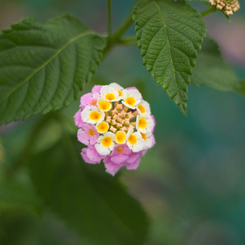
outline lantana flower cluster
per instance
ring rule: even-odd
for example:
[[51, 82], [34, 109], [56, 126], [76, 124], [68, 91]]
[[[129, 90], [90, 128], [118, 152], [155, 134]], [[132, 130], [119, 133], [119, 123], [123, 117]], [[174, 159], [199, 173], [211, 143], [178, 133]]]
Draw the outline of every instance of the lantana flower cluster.
[[140, 92], [134, 87], [125, 89], [116, 83], [111, 84], [104, 86], [97, 85], [93, 87], [92, 92], [82, 96], [80, 102], [80, 108], [74, 117], [75, 125], [79, 127], [77, 134], [78, 140], [88, 147], [82, 149], [81, 154], [85, 162], [92, 164], [98, 164], [103, 160], [107, 172], [113, 175], [122, 167], [129, 169], [137, 169], [141, 158], [146, 152], [150, 148], [155, 144], [155, 139], [153, 134], [155, 125], [155, 121], [154, 117], [151, 113], [149, 102], [144, 101]]
[[236, 12], [240, 9], [240, 5], [238, 1], [239, 0], [210, 0], [208, 1], [212, 4], [210, 5], [216, 6], [217, 9], [221, 10], [227, 15], [231, 15]]

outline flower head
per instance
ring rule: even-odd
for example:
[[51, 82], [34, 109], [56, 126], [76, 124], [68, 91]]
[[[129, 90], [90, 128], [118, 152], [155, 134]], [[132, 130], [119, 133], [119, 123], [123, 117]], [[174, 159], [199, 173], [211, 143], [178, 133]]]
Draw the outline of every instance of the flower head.
[[237, 12], [239, 8], [240, 10], [240, 5], [238, 0], [209, 0], [210, 4], [214, 6], [216, 6], [216, 8], [220, 10], [226, 14], [227, 15], [231, 15], [236, 12]]
[[155, 119], [151, 114], [150, 105], [142, 99], [140, 92], [134, 87], [125, 89], [116, 83], [111, 83], [110, 85], [102, 86], [94, 86], [91, 93], [85, 94], [81, 99], [80, 109], [74, 117], [75, 125], [79, 127], [77, 136], [79, 141], [88, 147], [83, 148], [81, 154], [85, 162], [93, 164], [99, 163], [103, 160], [108, 173], [114, 175], [120, 168], [125, 167], [128, 169], [137, 169], [141, 158], [149, 148], [153, 147], [155, 141], [153, 133], [155, 124]]

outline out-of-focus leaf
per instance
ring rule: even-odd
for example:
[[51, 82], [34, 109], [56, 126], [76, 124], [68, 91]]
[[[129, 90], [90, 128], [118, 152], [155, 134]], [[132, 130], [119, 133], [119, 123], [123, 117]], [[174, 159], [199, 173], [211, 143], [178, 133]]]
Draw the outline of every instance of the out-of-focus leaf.
[[192, 84], [198, 86], [203, 85], [211, 87], [218, 90], [225, 91], [230, 91], [237, 92], [244, 96], [245, 94], [245, 82], [243, 81], [239, 82], [236, 75], [223, 59], [219, 48], [218, 44], [209, 38], [205, 38], [202, 46], [202, 50], [198, 53], [197, 64], [193, 71]]
[[[49, 150], [35, 156], [31, 159], [30, 168], [32, 180], [41, 198], [42, 197], [45, 204], [71, 227], [79, 233], [87, 236], [90, 241], [100, 245], [136, 245], [143, 244], [146, 238], [147, 230], [147, 219], [145, 213], [139, 203], [127, 193], [117, 181], [117, 180], [105, 172], [97, 171], [101, 166], [96, 165], [94, 166], [84, 163], [80, 155], [77, 156], [72, 145], [65, 146], [59, 144]], [[80, 148], [76, 151], [79, 155]]]
[[1, 180], [0, 183], [0, 211], [2, 210], [6, 210], [19, 208], [23, 208], [28, 210], [32, 210], [36, 212], [40, 212], [40, 210], [42, 207], [40, 199], [38, 197], [33, 189], [33, 187], [29, 184], [25, 182], [17, 180], [11, 180], [9, 181], [5, 180]]
[[234, 91], [242, 95], [243, 96], [245, 96], [245, 80], [241, 80], [239, 83], [239, 85], [237, 87]]
[[0, 124], [7, 123], [13, 120], [26, 119], [31, 116], [40, 112], [45, 113], [65, 106], [69, 106], [74, 100], [79, 98], [80, 91], [82, 91], [85, 83], [89, 81], [100, 63], [102, 58], [102, 52], [105, 46], [105, 40], [94, 33], [85, 26], [77, 19], [70, 15], [65, 15], [49, 20], [44, 26], [32, 18], [28, 18], [11, 26], [11, 29], [4, 30], [0, 37]]
[[[67, 235], [71, 235], [69, 234], [72, 233], [64, 229], [59, 230], [60, 226], [56, 227], [51, 227], [58, 224], [58, 222], [55, 223], [54, 220], [48, 219], [46, 216], [41, 218], [34, 214], [22, 209], [15, 209], [17, 210], [5, 211], [0, 214], [0, 244], [3, 245], [69, 245], [64, 241]], [[59, 232], [64, 232], [60, 234], [56, 234]]]
[[201, 44], [206, 34], [205, 22], [196, 9], [183, 2], [177, 2], [166, 0], [158, 0], [154, 1], [148, 0], [142, 0], [134, 7], [133, 18], [135, 21], [136, 27], [135, 29], [138, 42], [138, 46], [141, 50], [141, 54], [143, 58], [143, 63], [152, 76], [163, 88], [184, 114], [187, 115], [187, 86], [191, 83], [192, 67], [194, 67], [196, 62], [197, 53], [201, 48]]

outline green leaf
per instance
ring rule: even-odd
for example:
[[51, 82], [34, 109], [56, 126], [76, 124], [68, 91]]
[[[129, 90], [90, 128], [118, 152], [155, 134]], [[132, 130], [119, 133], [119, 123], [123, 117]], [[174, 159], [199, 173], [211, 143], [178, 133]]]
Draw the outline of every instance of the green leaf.
[[[136, 245], [143, 244], [146, 238], [147, 228], [147, 219], [144, 212], [138, 202], [127, 193], [117, 181], [117, 180], [108, 174], [99, 170], [101, 166], [84, 163], [80, 155], [76, 156], [71, 154], [71, 149], [60, 144], [49, 150], [35, 156], [31, 159], [30, 169], [34, 185], [45, 204], [71, 227], [79, 233], [88, 237], [90, 241], [100, 245]], [[77, 152], [79, 153], [81, 144], [79, 144]]]
[[42, 207], [41, 203], [38, 197], [35, 193], [32, 187], [29, 183], [25, 183], [22, 181], [17, 180], [5, 181], [1, 180], [0, 183], [0, 211], [19, 208], [23, 208], [25, 209], [34, 211], [39, 213], [42, 208]]
[[154, 1], [148, 0], [142, 0], [134, 7], [133, 18], [135, 20], [136, 28], [135, 28], [138, 41], [138, 46], [141, 50], [141, 54], [143, 58], [143, 64], [146, 65], [148, 71], [151, 72], [152, 77], [156, 79], [158, 84], [162, 85], [163, 89], [166, 90], [170, 98], [173, 99], [176, 104], [185, 115], [187, 114], [187, 85], [189, 85], [191, 80], [192, 69], [195, 65], [195, 61], [197, 56], [197, 51], [201, 49], [201, 44], [206, 31], [205, 24], [199, 13], [189, 5], [181, 2], [175, 2], [167, 0], [158, 0]]
[[237, 92], [241, 94], [245, 95], [245, 88], [244, 81], [239, 83], [238, 79], [236, 75], [223, 59], [219, 48], [218, 44], [209, 38], [205, 38], [202, 46], [202, 50], [198, 53], [197, 64], [194, 70], [193, 69], [192, 84], [199, 86], [201, 85], [208, 86], [218, 90], [225, 91], [230, 91]]
[[28, 18], [19, 23], [12, 25], [12, 29], [4, 30], [0, 37], [0, 124], [7, 123], [13, 120], [25, 119], [39, 112], [46, 113], [52, 110], [56, 110], [64, 106], [69, 106], [74, 100], [79, 98], [79, 91], [82, 91], [84, 84], [90, 80], [92, 76], [96, 71], [102, 57], [102, 52], [105, 46], [105, 41], [91, 31], [78, 20], [75, 17], [68, 15], [49, 20], [44, 26], [32, 18]]
[[234, 90], [234, 92], [236, 92], [245, 97], [245, 80], [241, 80], [238, 85]]

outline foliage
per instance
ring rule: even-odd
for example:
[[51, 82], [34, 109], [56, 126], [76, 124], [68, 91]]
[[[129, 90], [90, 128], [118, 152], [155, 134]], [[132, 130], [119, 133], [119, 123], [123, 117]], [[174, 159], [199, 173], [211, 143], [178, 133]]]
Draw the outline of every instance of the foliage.
[[206, 31], [204, 22], [199, 13], [189, 5], [181, 2], [175, 3], [167, 0], [163, 1], [159, 1], [143, 0], [135, 7], [133, 15], [136, 25], [136, 33], [138, 41], [138, 47], [140, 48], [143, 59], [143, 64], [147, 66], [147, 69], [152, 75], [168, 94], [170, 98], [174, 100], [176, 104], [184, 114], [187, 114], [187, 87], [190, 83], [190, 78], [192, 74], [192, 67], [194, 67], [196, 62], [197, 51], [201, 49], [201, 44]]
[[100, 37], [96, 35], [85, 26], [77, 19], [70, 15], [65, 15], [48, 21], [46, 25], [42, 25], [32, 18], [28, 18], [19, 23], [12, 25], [12, 29], [5, 30], [0, 37], [0, 104], [0, 124], [8, 123], [14, 120], [25, 119], [39, 112], [46, 113], [52, 110], [56, 110], [65, 106], [69, 106], [74, 100], [79, 98], [79, 91], [82, 91], [84, 84], [91, 79], [92, 74], [95, 74], [97, 67], [101, 63], [102, 53], [105, 46], [105, 41]]

